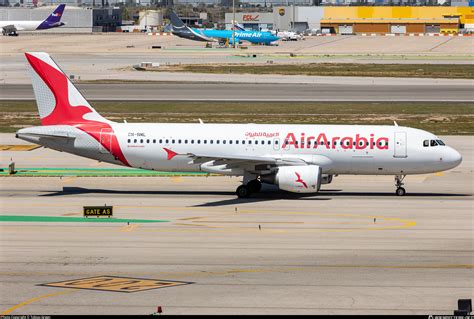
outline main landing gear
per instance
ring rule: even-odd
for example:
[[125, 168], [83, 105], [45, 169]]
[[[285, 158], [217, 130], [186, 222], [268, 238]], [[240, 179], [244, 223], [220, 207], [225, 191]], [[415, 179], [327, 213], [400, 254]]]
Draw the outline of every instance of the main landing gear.
[[261, 189], [262, 185], [260, 181], [257, 179], [255, 179], [250, 181], [246, 184], [241, 185], [236, 189], [236, 193], [239, 198], [247, 198], [253, 193], [258, 193]]
[[406, 194], [406, 190], [402, 187], [404, 185], [403, 181], [406, 176], [407, 175], [396, 175], [395, 177], [395, 181], [396, 185], [395, 186], [397, 187], [396, 192], [395, 192], [397, 196], [403, 196]]

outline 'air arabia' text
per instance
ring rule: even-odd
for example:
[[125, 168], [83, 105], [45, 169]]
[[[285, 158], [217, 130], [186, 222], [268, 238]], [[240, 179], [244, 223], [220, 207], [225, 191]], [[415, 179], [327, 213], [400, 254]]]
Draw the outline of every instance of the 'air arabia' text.
[[328, 149], [335, 149], [337, 145], [344, 149], [374, 149], [387, 150], [389, 141], [388, 137], [382, 137], [376, 138], [373, 133], [367, 138], [356, 134], [355, 138], [347, 136], [345, 137], [339, 137], [335, 136], [329, 139], [324, 133], [320, 133], [317, 137], [313, 136], [305, 136], [305, 132], [301, 134], [299, 139], [296, 138], [294, 133], [288, 133], [284, 141], [283, 147], [288, 147], [292, 146], [295, 148], [313, 148], [324, 147]]

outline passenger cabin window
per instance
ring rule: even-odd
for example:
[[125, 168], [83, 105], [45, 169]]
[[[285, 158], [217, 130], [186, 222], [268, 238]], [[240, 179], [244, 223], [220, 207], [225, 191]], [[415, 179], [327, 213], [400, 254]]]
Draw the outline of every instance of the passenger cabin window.
[[429, 140], [425, 140], [424, 139], [423, 144], [424, 147], [428, 147], [429, 145]]

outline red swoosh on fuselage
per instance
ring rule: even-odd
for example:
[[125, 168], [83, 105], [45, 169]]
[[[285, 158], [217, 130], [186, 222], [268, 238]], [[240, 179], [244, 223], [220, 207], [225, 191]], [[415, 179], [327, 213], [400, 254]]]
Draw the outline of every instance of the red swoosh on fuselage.
[[167, 153], [167, 160], [171, 160], [173, 158], [177, 155], [179, 154], [167, 148], [163, 148]]

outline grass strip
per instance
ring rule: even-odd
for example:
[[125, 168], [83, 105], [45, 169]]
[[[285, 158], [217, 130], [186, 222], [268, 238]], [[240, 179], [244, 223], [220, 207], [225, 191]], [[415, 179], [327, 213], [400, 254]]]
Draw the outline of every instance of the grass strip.
[[0, 215], [0, 222], [75, 222], [98, 223], [153, 223], [170, 222], [167, 220], [159, 220], [137, 219], [131, 219], [109, 218], [99, 218], [71, 217], [49, 216], [36, 216], [14, 215]]
[[[246, 123], [269, 124], [337, 124], [377, 125], [392, 125], [395, 120], [399, 125], [417, 128], [429, 131], [439, 135], [474, 135], [474, 102], [314, 102], [219, 102], [201, 101], [191, 102], [155, 101], [93, 101], [96, 110], [110, 120], [121, 122], [125, 119], [130, 123], [198, 123], [199, 117], [206, 123]], [[0, 101], [0, 132], [8, 132], [12, 133], [23, 127], [40, 125], [35, 101]]]
[[235, 64], [195, 64], [164, 66], [156, 69], [156, 71], [201, 73], [222, 74], [269, 74], [292, 75], [327, 76], [339, 76], [388, 77], [405, 77], [414, 78], [418, 77], [429, 78], [455, 78], [474, 79], [474, 64], [369, 64], [353, 63], [316, 63], [294, 64]]
[[14, 176], [37, 177], [45, 176], [46, 177], [60, 177], [64, 176], [87, 177], [162, 177], [185, 176], [207, 176], [212, 174], [204, 172], [165, 172], [136, 169], [106, 168], [17, 168], [17, 172], [13, 175], [8, 175], [8, 168], [0, 168], [0, 176]]

